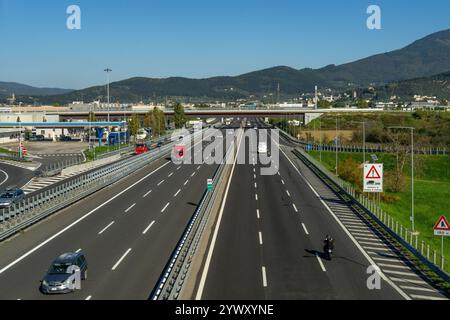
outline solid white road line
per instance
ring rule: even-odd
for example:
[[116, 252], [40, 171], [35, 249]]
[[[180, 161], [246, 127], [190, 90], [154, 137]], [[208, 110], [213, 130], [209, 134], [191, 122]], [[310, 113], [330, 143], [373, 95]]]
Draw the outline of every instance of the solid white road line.
[[258, 233], [259, 237], [259, 241], [260, 245], [264, 245], [263, 244], [262, 232], [260, 232]]
[[403, 269], [410, 270], [410, 268], [404, 265], [395, 265], [391, 264], [379, 263], [379, 267], [380, 266], [391, 268], [398, 269]]
[[170, 201], [169, 203], [167, 203], [165, 207], [161, 210], [161, 213], [165, 213], [164, 212], [168, 207], [170, 205]]
[[[427, 283], [421, 280], [414, 280], [402, 278], [399, 278], [391, 277], [391, 280], [394, 281], [398, 282], [411, 283], [421, 285], [427, 285]], [[417, 279], [419, 279], [418, 277]]]
[[104, 229], [103, 229], [97, 234], [99, 235], [103, 234], [105, 231], [115, 223], [115, 221], [112, 221], [111, 223], [107, 225]]
[[156, 185], [159, 186], [165, 182], [165, 180], [163, 180]]
[[315, 255], [318, 261], [323, 272], [327, 272], [326, 271], [325, 267], [321, 259], [317, 253], [316, 255]]
[[263, 265], [262, 270], [262, 275], [263, 283], [263, 287], [267, 287], [268, 285], [266, 271], [266, 269]]
[[1, 172], [5, 175], [5, 179], [0, 183], [0, 186], [4, 184], [9, 178], [8, 174], [4, 170], [0, 170], [0, 172]]
[[298, 210], [295, 204], [292, 204], [293, 207], [296, 213], [298, 213]]
[[403, 289], [409, 290], [420, 291], [427, 292], [438, 293], [437, 291], [432, 289], [419, 287], [413, 286], [405, 286], [401, 285], [400, 287]]
[[309, 235], [309, 233], [304, 223], [302, 223], [302, 226], [306, 235]]
[[[225, 192], [219, 213], [216, 225], [210, 245], [204, 267], [200, 280], [195, 300], [201, 300], [209, 269], [218, 234], [221, 223], [222, 218], [229, 191], [233, 178], [236, 165], [237, 157], [235, 157], [229, 180], [226, 187]], [[239, 154], [240, 149], [242, 140], [241, 136], [237, 149], [237, 154]]]
[[112, 268], [112, 271], [116, 270], [117, 268], [120, 264], [131, 251], [132, 250], [131, 248], [127, 250], [124, 254], [117, 262]]
[[152, 221], [150, 224], [143, 232], [144, 235], [148, 232], [150, 228], [154, 225], [155, 221]]
[[[325, 202], [316, 191], [306, 178], [302, 174], [292, 161], [286, 154], [282, 149], [278, 143], [278, 146], [281, 152], [291, 165], [294, 169], [308, 186], [323, 205], [332, 216], [338, 224], [351, 240], [354, 244], [369, 262], [372, 265], [376, 265], [376, 264], [364, 249], [359, 245], [357, 241], [353, 236], [342, 223], [336, 215]], [[411, 298], [382, 272], [380, 272], [380, 276], [406, 300], [411, 300]]]
[[136, 203], [133, 204], [128, 208], [125, 210], [125, 213], [128, 213], [131, 209], [135, 207]]
[[180, 189], [175, 193], [174, 197], [177, 197], [178, 195], [181, 191], [181, 189]]
[[260, 212], [258, 208], [256, 211], [257, 215], [257, 219], [260, 219]]
[[411, 294], [411, 297], [415, 299], [426, 300], [448, 300], [447, 298], [439, 297], [428, 296], [420, 295]]
[[172, 162], [167, 162], [161, 166], [141, 179], [131, 185], [111, 198], [92, 210], [88, 213], [71, 224], [55, 234], [32, 249], [27, 252], [0, 270], [0, 275], [6, 271], [15, 265], [53, 240], [79, 223], [84, 220], [97, 211], [101, 208], [113, 201], [146, 179], [151, 176], [155, 173], [171, 163]]
[[152, 194], [152, 190], [148, 191], [144, 196], [143, 194], [143, 198], [146, 198], [151, 192]]

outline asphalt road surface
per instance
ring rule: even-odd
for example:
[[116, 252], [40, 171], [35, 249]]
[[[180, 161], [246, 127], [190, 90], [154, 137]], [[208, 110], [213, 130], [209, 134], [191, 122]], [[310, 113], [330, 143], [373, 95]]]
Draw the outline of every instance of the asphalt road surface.
[[[33, 227], [26, 232], [0, 245], [0, 299], [147, 299], [160, 276], [162, 271], [198, 204], [206, 188], [206, 180], [212, 177], [218, 165], [183, 165], [177, 166], [167, 159], [163, 159], [146, 167], [127, 178], [64, 210], [47, 220]], [[86, 255], [89, 264], [88, 279], [82, 283], [82, 289], [72, 294], [52, 296], [42, 295], [38, 290], [40, 282], [54, 259], [62, 253], [82, 250]]]
[[[272, 176], [264, 176], [260, 174], [261, 164], [236, 165], [229, 191], [211, 261], [206, 270], [206, 281], [197, 293], [197, 297], [206, 300], [237, 299], [261, 300], [270, 299], [402, 299], [401, 295], [386, 282], [382, 282], [381, 290], [369, 290], [366, 283], [368, 279], [367, 268], [371, 265], [333, 218], [284, 155], [280, 152], [279, 174]], [[332, 234], [336, 242], [335, 255], [332, 261], [327, 261], [322, 257], [323, 240], [326, 234]]]

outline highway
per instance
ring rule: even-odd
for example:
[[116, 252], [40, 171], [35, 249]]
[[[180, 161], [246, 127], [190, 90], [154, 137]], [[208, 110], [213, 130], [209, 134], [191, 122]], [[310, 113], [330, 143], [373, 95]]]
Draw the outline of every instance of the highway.
[[[209, 249], [211, 260], [206, 262], [202, 272], [203, 280], [198, 285], [195, 298], [206, 300], [261, 300], [270, 299], [281, 300], [288, 299], [299, 300], [322, 299], [379, 300], [392, 300], [409, 299], [413, 297], [427, 299], [439, 299], [443, 298], [438, 292], [434, 292], [426, 283], [413, 274], [406, 273], [408, 266], [403, 264], [391, 265], [397, 274], [406, 274], [404, 282], [415, 284], [423, 282], [423, 287], [403, 286], [404, 288], [415, 289], [415, 295], [408, 295], [389, 279], [381, 278], [381, 290], [369, 290], [367, 268], [372, 264], [349, 235], [322, 203], [323, 198], [317, 196], [302, 173], [295, 167], [290, 155], [289, 144], [281, 140], [279, 172], [276, 176], [261, 176], [260, 171], [262, 166], [258, 163], [236, 166], [224, 208], [216, 228], [217, 237]], [[327, 234], [332, 235], [336, 242], [335, 253], [331, 262], [322, 258], [323, 240]], [[382, 242], [374, 242], [375, 250], [387, 250], [382, 247]], [[424, 292], [433, 292], [431, 297], [419, 295]], [[383, 260], [397, 263], [393, 256]], [[368, 229], [364, 237], [373, 237]], [[257, 154], [252, 155], [257, 160]]]
[[[218, 165], [185, 165], [177, 166], [168, 159], [162, 159], [148, 166], [131, 176], [62, 211], [56, 215], [1, 245], [0, 268], [0, 299], [141, 299], [148, 298], [183, 231], [196, 208], [206, 188], [206, 181], [213, 176]], [[88, 279], [82, 283], [82, 290], [69, 295], [45, 296], [38, 291], [39, 283], [54, 259], [64, 252], [71, 252], [81, 250], [86, 254], [89, 266]]]
[[35, 173], [29, 170], [3, 163], [0, 163], [0, 191], [10, 186], [16, 186], [20, 187], [27, 183], [27, 182], [31, 180]]
[[[270, 176], [261, 175], [262, 166], [256, 153], [248, 154], [246, 163], [233, 166], [231, 181], [213, 238], [205, 257], [198, 257], [204, 261], [193, 298], [205, 300], [283, 300], [340, 299], [363, 300], [444, 299], [442, 295], [416, 273], [404, 258], [386, 243], [369, 227], [361, 223], [311, 171], [292, 155], [292, 146], [282, 139], [279, 146], [269, 138], [269, 151], [273, 145], [281, 150], [277, 174]], [[67, 208], [29, 229], [25, 232], [0, 244], [0, 299], [47, 300], [139, 300], [148, 299], [184, 230], [205, 192], [207, 179], [212, 178], [218, 166], [202, 164], [177, 166], [168, 159], [161, 159], [148, 165], [126, 178]], [[64, 252], [80, 251], [85, 252], [89, 266], [88, 279], [82, 282], [82, 289], [72, 294], [51, 296], [41, 294], [38, 290], [39, 283], [54, 259]], [[367, 268], [373, 264], [374, 258], [387, 276], [382, 276], [380, 290], [369, 290]], [[323, 239], [327, 233], [335, 237], [336, 247], [332, 261], [325, 260], [322, 255]], [[239, 150], [249, 150], [249, 141], [244, 139]], [[263, 127], [258, 121], [251, 124]], [[211, 142], [202, 142], [203, 148]]]

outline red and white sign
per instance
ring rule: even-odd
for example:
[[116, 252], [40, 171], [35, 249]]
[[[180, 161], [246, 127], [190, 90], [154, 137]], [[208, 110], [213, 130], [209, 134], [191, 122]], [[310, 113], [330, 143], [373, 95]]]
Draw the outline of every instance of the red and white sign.
[[438, 236], [450, 236], [450, 225], [445, 216], [442, 216], [437, 223], [434, 228], [434, 234]]
[[367, 164], [365, 165], [364, 166], [364, 192], [373, 193], [379, 193], [383, 192], [383, 164]]

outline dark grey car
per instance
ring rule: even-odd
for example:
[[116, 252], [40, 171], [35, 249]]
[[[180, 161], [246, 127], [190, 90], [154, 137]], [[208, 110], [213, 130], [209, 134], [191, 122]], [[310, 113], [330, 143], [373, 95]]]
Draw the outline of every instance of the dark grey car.
[[17, 203], [18, 203], [24, 199], [25, 195], [24, 191], [16, 187], [10, 187], [0, 194], [0, 208], [7, 208]]
[[88, 265], [84, 254], [80, 252], [76, 253], [66, 253], [58, 257], [52, 264], [49, 270], [41, 282], [40, 291], [45, 294], [60, 294], [73, 292], [74, 276], [74, 267], [79, 267], [81, 274], [81, 280], [87, 280], [87, 275]]

